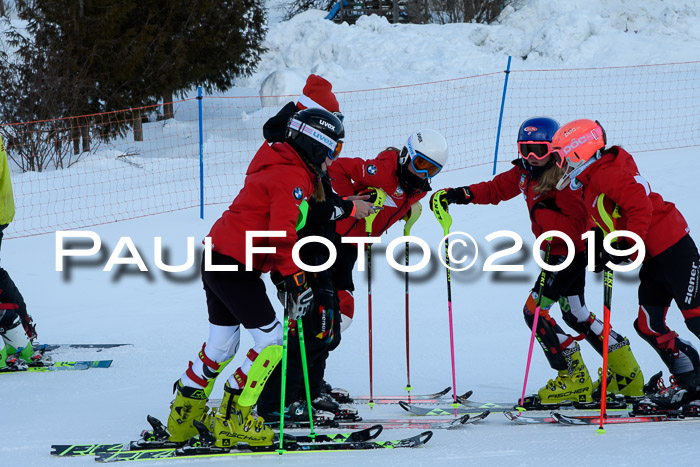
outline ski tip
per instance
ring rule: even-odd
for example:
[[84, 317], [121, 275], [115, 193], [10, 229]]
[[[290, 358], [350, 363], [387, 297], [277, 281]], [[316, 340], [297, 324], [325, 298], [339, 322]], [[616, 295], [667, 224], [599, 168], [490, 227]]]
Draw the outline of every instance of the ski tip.
[[453, 430], [458, 429], [470, 423], [470, 414], [466, 414], [453, 420], [442, 426], [448, 430]]
[[450, 385], [443, 390], [437, 393], [431, 395], [429, 396], [433, 396], [436, 398], [446, 395], [452, 390], [452, 387]]
[[425, 431], [419, 435], [420, 442], [419, 446], [425, 444], [431, 439], [433, 435], [433, 431]]
[[588, 425], [589, 423], [585, 421], [572, 417], [566, 416], [555, 411], [551, 411], [551, 415], [557, 422], [561, 424], [572, 425]]
[[365, 430], [368, 432], [369, 439], [376, 439], [383, 430], [383, 426], [381, 424], [377, 424]]
[[407, 402], [403, 401], [399, 401], [398, 403], [400, 407], [407, 411], [411, 411], [410, 407], [412, 407]]

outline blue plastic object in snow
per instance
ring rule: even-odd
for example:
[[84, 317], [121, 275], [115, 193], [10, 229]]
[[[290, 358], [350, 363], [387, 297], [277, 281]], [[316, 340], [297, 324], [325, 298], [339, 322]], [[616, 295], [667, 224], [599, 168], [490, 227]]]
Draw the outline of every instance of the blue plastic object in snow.
[[[333, 20], [340, 10], [341, 5], [341, 1], [338, 1], [331, 9], [324, 19], [331, 20]], [[348, 7], [348, 1], [346, 0], [342, 0], [344, 5]]]

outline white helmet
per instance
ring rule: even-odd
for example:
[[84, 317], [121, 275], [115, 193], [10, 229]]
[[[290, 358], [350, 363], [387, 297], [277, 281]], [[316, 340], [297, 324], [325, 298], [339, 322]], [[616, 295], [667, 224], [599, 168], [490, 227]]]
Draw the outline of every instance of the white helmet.
[[438, 174], [447, 162], [448, 154], [448, 149], [446, 140], [438, 131], [430, 129], [422, 129], [410, 135], [399, 157], [399, 161], [400, 165], [405, 166], [410, 162], [417, 173], [424, 173], [429, 179]]

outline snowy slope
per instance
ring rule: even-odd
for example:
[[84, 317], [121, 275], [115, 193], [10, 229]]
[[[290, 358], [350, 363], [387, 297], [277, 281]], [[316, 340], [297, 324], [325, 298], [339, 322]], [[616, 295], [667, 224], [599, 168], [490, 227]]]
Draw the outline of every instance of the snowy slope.
[[[43, 342], [129, 342], [135, 346], [100, 352], [72, 351], [56, 355], [61, 359], [114, 358], [112, 369], [44, 374], [10, 374], [0, 376], [5, 403], [0, 413], [0, 466], [92, 465], [92, 459], [49, 459], [49, 446], [54, 443], [117, 442], [135, 438], [145, 426], [145, 414], [166, 418], [172, 385], [193, 358], [207, 335], [206, 310], [198, 270], [168, 275], [154, 268], [153, 238], [161, 235], [172, 265], [186, 261], [186, 237], [202, 238], [226, 205], [208, 206], [203, 221], [194, 209], [95, 227], [104, 244], [103, 257], [81, 261], [66, 274], [55, 272], [55, 237], [48, 235], [5, 241], [1, 258], [25, 296]], [[337, 90], [362, 89], [468, 75], [502, 68], [509, 53], [519, 66], [546, 68], [658, 63], [697, 60], [700, 56], [700, 25], [693, 1], [529, 1], [518, 11], [505, 10], [497, 25], [393, 26], [378, 18], [365, 18], [352, 27], [321, 21], [319, 12], [308, 12], [290, 21], [270, 26], [266, 53], [257, 73], [228, 95], [255, 93], [270, 72], [283, 69], [301, 76], [315, 71], [329, 77]], [[454, 228], [468, 233], [478, 240], [482, 254], [472, 270], [452, 274], [457, 382], [458, 391], [474, 390], [474, 400], [516, 400], [521, 390], [529, 335], [520, 310], [538, 271], [532, 259], [528, 214], [518, 197], [497, 207], [471, 206], [453, 208]], [[697, 464], [700, 422], [612, 426], [606, 435], [596, 435], [593, 428], [553, 426], [512, 426], [498, 413], [485, 422], [456, 431], [439, 431], [426, 447], [409, 451], [333, 453], [263, 458], [236, 458], [236, 462], [260, 465], [466, 465], [530, 465], [549, 464], [598, 465]], [[425, 271], [411, 275], [411, 380], [416, 392], [432, 392], [451, 384], [450, 355], [444, 270], [439, 264], [441, 229], [427, 209], [412, 231], [432, 245], [433, 259]], [[391, 270], [381, 256], [389, 240], [401, 235], [401, 226], [393, 227], [374, 251], [374, 393], [400, 393], [406, 381], [404, 336], [403, 275]], [[654, 189], [679, 206], [694, 233], [700, 232], [700, 213], [696, 175], [700, 170], [697, 147], [680, 150], [648, 152], [637, 156], [639, 167]], [[365, 274], [356, 271], [356, 317], [341, 346], [328, 361], [327, 380], [356, 394], [368, 393], [366, 294]], [[628, 337], [647, 377], [663, 367], [655, 352], [637, 337], [631, 325], [637, 312], [635, 274], [615, 276], [612, 325]], [[524, 273], [482, 273], [483, 259], [495, 249], [483, 237], [496, 230], [512, 230], [524, 237], [524, 251], [512, 259], [525, 265]], [[133, 266], [108, 272], [101, 271], [121, 236], [130, 236], [151, 271], [143, 274]], [[491, 178], [490, 166], [441, 173], [435, 180], [434, 186], [458, 186]], [[528, 388], [532, 392], [554, 375], [541, 352], [535, 350]], [[588, 274], [587, 302], [593, 311], [602, 310], [602, 278]], [[669, 313], [669, 326], [694, 343], [675, 305]], [[404, 414], [399, 407], [362, 408], [363, 418]], [[229, 460], [151, 462], [155, 465], [225, 465]], [[591, 372], [600, 365], [600, 358], [584, 343], [583, 355]], [[382, 435], [383, 440], [411, 433], [405, 430], [392, 430]], [[247, 333], [242, 332], [242, 353], [252, 344]], [[501, 148], [515, 157], [514, 145]]]
[[[167, 417], [172, 384], [196, 353], [207, 334], [205, 299], [196, 273], [178, 283], [157, 270], [149, 275], [132, 271], [124, 276], [100, 271], [106, 261], [73, 269], [69, 281], [53, 271], [54, 237], [49, 235], [11, 241], [3, 251], [3, 266], [14, 272], [38, 322], [40, 335], [45, 342], [131, 342], [135, 347], [99, 352], [65, 352], [60, 358], [114, 358], [112, 369], [68, 373], [2, 375], [5, 392], [17, 395], [16, 402], [2, 410], [2, 427], [12, 431], [12, 440], [0, 448], [3, 465], [48, 465], [48, 446], [53, 443], [119, 441], [134, 438], [145, 425], [145, 414]], [[553, 426], [512, 426], [499, 414], [493, 414], [485, 423], [453, 432], [439, 431], [427, 447], [415, 451], [327, 454], [285, 457], [285, 465], [333, 463], [352, 466], [364, 461], [380, 465], [438, 465], [461, 465], [469, 460], [488, 465], [522, 464], [529, 465], [561, 461], [563, 456], [589, 466], [599, 462], [626, 465], [657, 461], [671, 456], [682, 465], [691, 465], [697, 454], [698, 423], [609, 427], [607, 436], [595, 435], [593, 428]], [[521, 306], [537, 271], [532, 259], [526, 260], [524, 273], [508, 273], [497, 279], [492, 273], [470, 272], [452, 274], [457, 377], [457, 390], [473, 389], [475, 400], [516, 400], [522, 384], [529, 332], [522, 320]], [[444, 272], [434, 258], [424, 274], [417, 274], [411, 285], [411, 355], [412, 383], [417, 392], [431, 392], [451, 384]], [[403, 277], [390, 269], [375, 250], [374, 319], [374, 379], [376, 394], [400, 392], [405, 383]], [[163, 234], [165, 246], [173, 249], [172, 264], [184, 262], [184, 237], [205, 235], [211, 222], [195, 220], [197, 212], [183, 212], [95, 228], [111, 251], [120, 236], [130, 235], [150, 269], [153, 265], [152, 237]], [[367, 330], [363, 274], [356, 273], [357, 313], [340, 349], [330, 358], [327, 380], [356, 394], [367, 394]], [[663, 161], [672, 155], [658, 152], [640, 158], [640, 167], [655, 188], [680, 206], [695, 232], [700, 231], [700, 212], [688, 195], [693, 176], [700, 168], [692, 150], [672, 154], [685, 171], [677, 170], [674, 177], [654, 176], [667, 168]], [[526, 249], [532, 244], [522, 200], [515, 199], [498, 207], [467, 206], [453, 209], [455, 230], [462, 229], [478, 239], [484, 252], [492, 251], [482, 237], [497, 229], [512, 229], [524, 237]], [[663, 368], [655, 353], [636, 336], [631, 324], [636, 314], [636, 284], [616, 276], [612, 323], [616, 330], [628, 336], [647, 376]], [[415, 234], [429, 241], [436, 254], [441, 231], [428, 212], [414, 227]], [[455, 185], [490, 178], [483, 168], [457, 171], [440, 176], [440, 183]], [[553, 376], [541, 352], [534, 352], [529, 389], [534, 390]], [[587, 298], [593, 311], [602, 309], [601, 278], [590, 274]], [[361, 408], [363, 418], [404, 414], [399, 407]], [[684, 337], [692, 339], [675, 308], [671, 310], [668, 323]], [[585, 344], [582, 353], [592, 371], [600, 365], [600, 358]], [[87, 459], [51, 459], [52, 464], [89, 463]], [[400, 234], [396, 227], [383, 239], [383, 245]], [[383, 438], [409, 434], [404, 430], [390, 430]], [[250, 337], [243, 332], [242, 350], [251, 345]], [[281, 462], [277, 459], [255, 459], [264, 465]], [[198, 461], [195, 465], [220, 465], [221, 461]]]

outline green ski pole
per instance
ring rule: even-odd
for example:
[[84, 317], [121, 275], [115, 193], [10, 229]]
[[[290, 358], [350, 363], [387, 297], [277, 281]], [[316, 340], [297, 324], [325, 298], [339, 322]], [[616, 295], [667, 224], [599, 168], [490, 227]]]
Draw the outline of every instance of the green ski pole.
[[310, 436], [313, 440], [316, 435], [314, 431], [313, 416], [311, 402], [310, 388], [308, 376], [308, 372], [305, 348], [305, 344], [302, 320], [301, 318], [297, 320], [297, 328], [299, 335], [299, 341], [304, 380], [307, 402], [307, 406], [309, 414], [310, 426]]
[[[279, 445], [278, 453], [282, 454], [285, 452], [283, 444], [283, 435], [285, 412], [285, 403], [287, 359], [288, 357], [287, 353], [288, 349], [288, 322], [286, 306], [285, 307], [285, 313], [283, 327], [283, 351], [281, 373], [281, 397], [280, 422]], [[287, 303], [287, 293], [285, 293], [285, 303]]]

